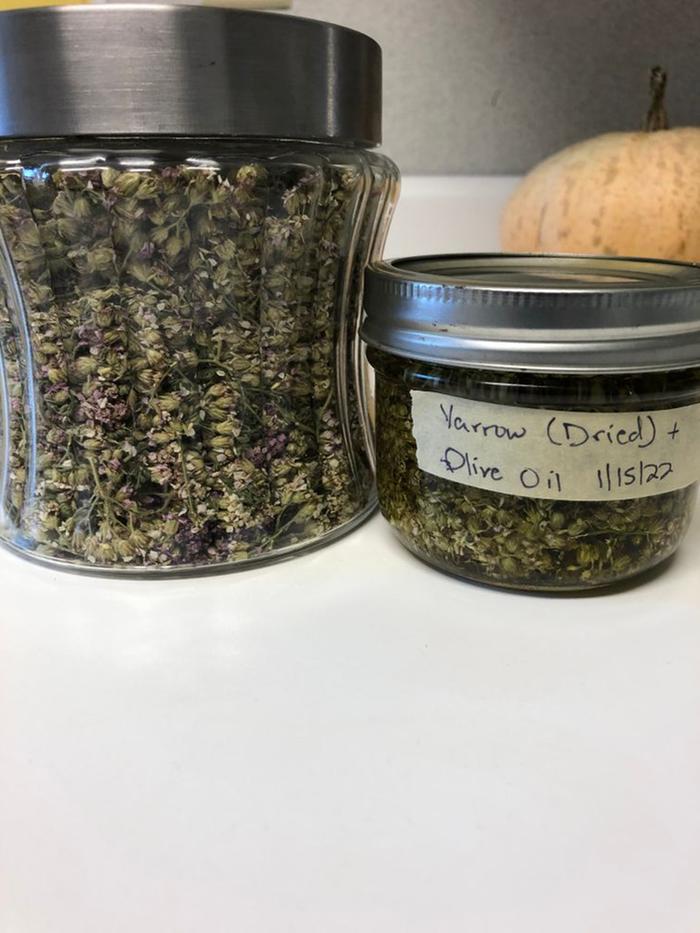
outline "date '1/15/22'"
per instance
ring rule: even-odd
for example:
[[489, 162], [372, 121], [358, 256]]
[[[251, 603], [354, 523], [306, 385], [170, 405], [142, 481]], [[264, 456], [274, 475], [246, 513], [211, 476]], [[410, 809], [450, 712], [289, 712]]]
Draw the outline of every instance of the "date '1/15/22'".
[[504, 406], [416, 390], [412, 392], [413, 431], [417, 448], [418, 465], [424, 471], [455, 482], [509, 494], [539, 498], [579, 500], [604, 500], [636, 498], [682, 488], [700, 478], [700, 404], [648, 412], [574, 412]]

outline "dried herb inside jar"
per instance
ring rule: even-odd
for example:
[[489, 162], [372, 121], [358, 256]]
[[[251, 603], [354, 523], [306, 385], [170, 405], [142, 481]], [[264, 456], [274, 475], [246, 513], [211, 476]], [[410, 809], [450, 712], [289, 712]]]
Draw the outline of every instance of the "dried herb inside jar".
[[0, 327], [7, 393], [5, 532], [24, 546], [61, 558], [109, 566], [190, 566], [227, 563], [255, 557], [322, 536], [360, 513], [371, 498], [372, 477], [365, 451], [351, 456], [342, 425], [344, 402], [335, 375], [344, 301], [354, 315], [353, 296], [345, 294], [343, 280], [364, 183], [363, 167], [314, 159], [273, 159], [235, 163], [165, 164], [139, 173], [120, 164], [84, 169], [6, 167], [0, 174], [0, 224], [17, 279], [6, 256], [2, 264]]
[[377, 370], [377, 475], [380, 507], [405, 544], [418, 555], [448, 571], [477, 580], [526, 589], [577, 589], [608, 584], [645, 570], [672, 554], [686, 531], [691, 518], [696, 492], [695, 486], [655, 496], [622, 501], [569, 501], [512, 496], [467, 486], [426, 473], [418, 468], [411, 410], [411, 389], [432, 390], [463, 398], [500, 404], [567, 410], [595, 411], [654, 410], [700, 401], [700, 370], [620, 376], [571, 376], [507, 373], [443, 367], [399, 358], [371, 349], [368, 357]]

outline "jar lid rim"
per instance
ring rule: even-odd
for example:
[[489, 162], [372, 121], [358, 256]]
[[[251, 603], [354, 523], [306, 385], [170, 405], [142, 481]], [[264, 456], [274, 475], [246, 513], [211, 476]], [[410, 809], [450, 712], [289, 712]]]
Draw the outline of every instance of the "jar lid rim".
[[95, 136], [219, 136], [281, 138], [375, 146], [381, 142], [381, 49], [373, 39], [355, 30], [325, 22], [274, 13], [214, 7], [167, 4], [109, 3], [20, 9], [0, 13], [0, 96], [0, 138], [41, 138]]
[[364, 301], [367, 314], [361, 335], [369, 345], [406, 357], [449, 365], [550, 372], [625, 372], [676, 369], [700, 365], [700, 265], [663, 260], [605, 256], [477, 253], [411, 257], [372, 263], [366, 272]]

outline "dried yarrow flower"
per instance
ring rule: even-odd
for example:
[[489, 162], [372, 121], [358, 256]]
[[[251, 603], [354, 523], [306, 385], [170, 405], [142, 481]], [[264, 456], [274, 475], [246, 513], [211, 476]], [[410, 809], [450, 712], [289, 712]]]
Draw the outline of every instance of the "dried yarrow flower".
[[5, 391], [3, 492], [4, 536], [23, 548], [68, 561], [119, 567], [220, 565], [266, 555], [318, 539], [364, 514], [372, 504], [372, 474], [355, 379], [361, 267], [380, 243], [377, 197], [385, 208], [394, 166], [382, 157], [311, 147], [290, 151], [281, 146], [262, 157], [252, 147], [232, 146], [224, 157], [173, 158], [151, 153], [99, 153], [90, 162], [40, 152], [0, 168], [0, 229], [6, 245], [0, 266], [0, 341]]
[[464, 485], [419, 470], [413, 429], [411, 389], [432, 390], [462, 398], [505, 405], [583, 411], [633, 411], [675, 407], [700, 400], [700, 370], [635, 375], [585, 376], [510, 373], [445, 367], [399, 358], [372, 349], [368, 356], [377, 370], [377, 478], [381, 510], [410, 550], [443, 569], [477, 580], [526, 589], [579, 589], [616, 582], [655, 565], [674, 552], [690, 524], [696, 493], [696, 485], [658, 495], [621, 501], [575, 501], [519, 497]]

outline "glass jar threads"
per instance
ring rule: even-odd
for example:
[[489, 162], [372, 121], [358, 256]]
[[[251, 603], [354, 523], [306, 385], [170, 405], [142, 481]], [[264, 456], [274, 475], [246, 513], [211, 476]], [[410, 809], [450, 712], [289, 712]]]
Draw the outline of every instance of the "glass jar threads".
[[439, 568], [473, 580], [532, 590], [574, 590], [610, 584], [647, 570], [673, 553], [685, 534], [693, 512], [700, 467], [700, 270], [693, 266], [658, 261], [578, 257], [477, 255], [416, 258], [372, 265], [367, 274], [365, 338], [376, 374], [378, 486], [381, 510], [408, 549]]
[[372, 150], [380, 138], [380, 49], [369, 37], [325, 23], [224, 9], [109, 5], [0, 13], [4, 108], [0, 121], [0, 386], [3, 400], [0, 454], [0, 535], [5, 543], [40, 559], [86, 568], [131, 572], [222, 568], [288, 554], [346, 532], [371, 512], [375, 500], [366, 426], [357, 332], [364, 265], [381, 250], [398, 185], [394, 163]]

